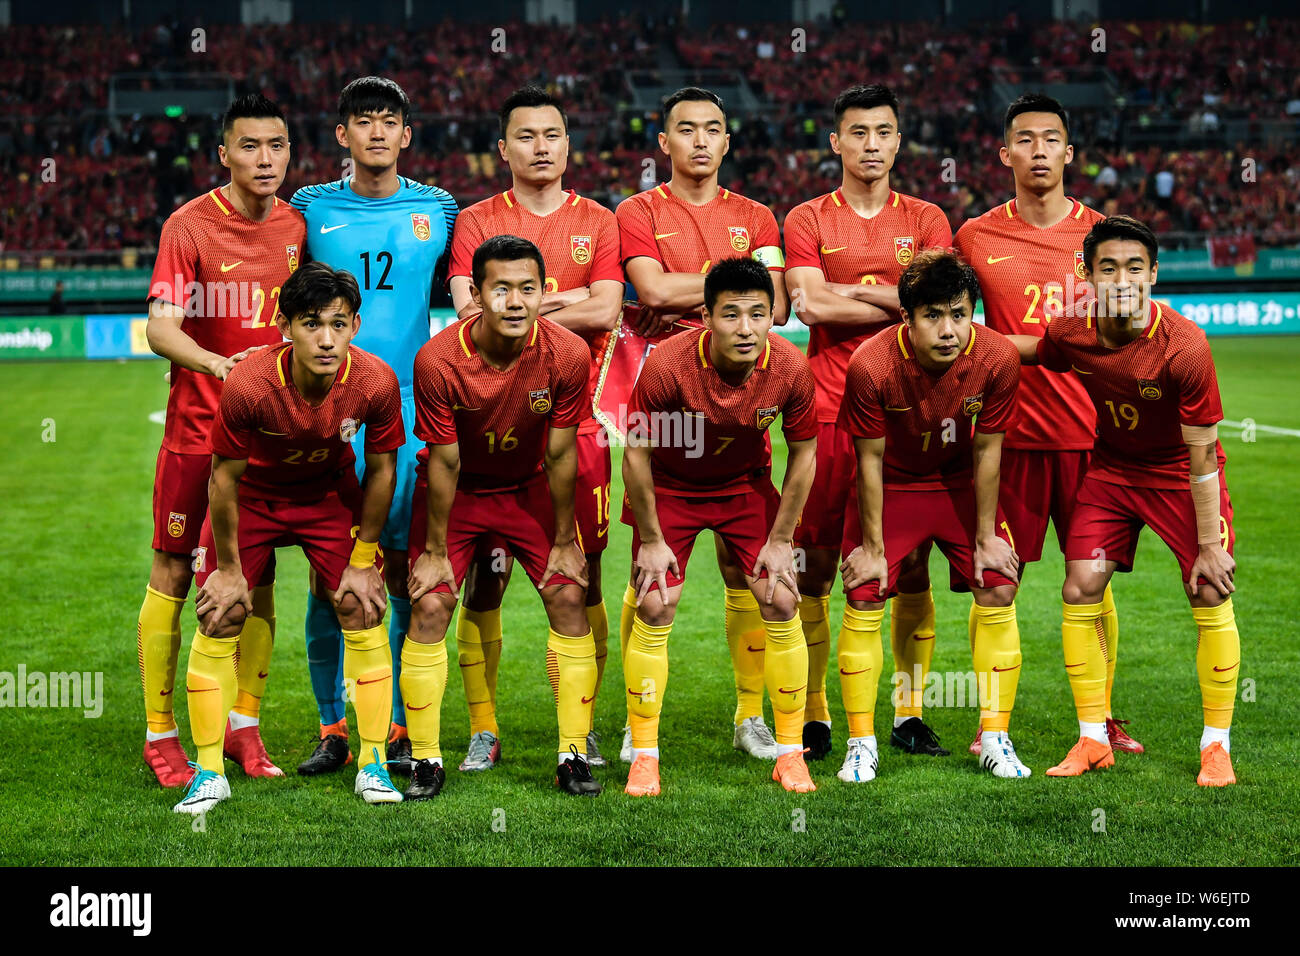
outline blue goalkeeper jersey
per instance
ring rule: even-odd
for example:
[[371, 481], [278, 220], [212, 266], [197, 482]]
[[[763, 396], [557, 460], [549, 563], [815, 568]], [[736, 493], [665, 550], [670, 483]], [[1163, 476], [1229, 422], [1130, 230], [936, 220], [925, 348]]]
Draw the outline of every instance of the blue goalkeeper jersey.
[[399, 176], [398, 192], [386, 198], [365, 198], [352, 191], [349, 179], [298, 188], [290, 202], [306, 217], [308, 257], [354, 274], [362, 293], [361, 328], [353, 343], [391, 365], [405, 394], [412, 394], [414, 355], [430, 337], [429, 308], [435, 268], [449, 248], [458, 207], [449, 192]]

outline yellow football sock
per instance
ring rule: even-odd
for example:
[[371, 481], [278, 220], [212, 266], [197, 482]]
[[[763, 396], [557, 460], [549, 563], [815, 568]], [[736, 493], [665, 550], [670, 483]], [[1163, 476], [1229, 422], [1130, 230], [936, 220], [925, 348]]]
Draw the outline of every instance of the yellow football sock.
[[233, 711], [247, 717], [258, 718], [267, 680], [273, 644], [274, 619], [248, 615], [240, 634], [236, 657], [237, 682], [238, 690]]
[[764, 683], [764, 651], [766, 643], [766, 632], [756, 599], [748, 588], [740, 589], [725, 588], [725, 630], [733, 665], [737, 698], [734, 722], [738, 727], [746, 718], [762, 715], [762, 698]]
[[804, 720], [829, 722], [831, 718], [826, 698], [826, 673], [830, 651], [829, 596], [815, 596], [805, 595], [800, 598], [799, 611], [808, 659], [808, 689]]
[[846, 604], [838, 644], [838, 661], [843, 699], [850, 737], [865, 737], [874, 735], [874, 710], [879, 677], [883, 666], [883, 653], [881, 631], [884, 609], [860, 610]]
[[[609, 629], [605, 605], [603, 599], [599, 604], [586, 606], [586, 615], [593, 636], [596, 668], [596, 681], [594, 694], [598, 694], [602, 682], [607, 660], [608, 649], [607, 645]], [[591, 708], [592, 722], [589, 729], [594, 729], [594, 717], [595, 707], [594, 702]]]
[[470, 719], [470, 735], [486, 731], [498, 736], [499, 732], [495, 716], [495, 693], [487, 682], [486, 650], [488, 643], [495, 643], [499, 660], [500, 638], [500, 609], [482, 612], [472, 610], [462, 605], [458, 612], [456, 634], [458, 657]]
[[1118, 650], [1119, 626], [1117, 612], [1110, 584], [1108, 583], [1104, 591], [1102, 603], [1102, 623], [1106, 638], [1107, 653], [1105, 695], [1105, 716], [1110, 719], [1113, 715], [1112, 706], [1112, 693]]
[[374, 759], [377, 751], [380, 764], [385, 759], [392, 701], [392, 663], [387, 628], [382, 623], [371, 628], [355, 631], [344, 629], [344, 673], [352, 688], [360, 740], [357, 763], [364, 767]]
[[620, 664], [625, 667], [630, 639], [634, 620], [636, 615], [636, 589], [629, 583], [624, 593], [620, 616]]
[[801, 620], [796, 616], [787, 621], [764, 621], [766, 635], [765, 680], [769, 696], [772, 702], [774, 719], [774, 735], [778, 744], [801, 745], [809, 678], [808, 652]]
[[973, 658], [980, 698], [981, 726], [984, 731], [1007, 732], [1014, 703], [1022, 661], [1015, 603], [1005, 607], [990, 607], [974, 606], [975, 632], [973, 639]]
[[1197, 670], [1202, 696], [1205, 726], [1229, 730], [1233, 714], [1240, 662], [1240, 641], [1231, 597], [1220, 606], [1211, 608], [1193, 608], [1192, 613], [1198, 627]]
[[501, 607], [479, 613], [479, 625], [484, 657], [484, 677], [487, 685], [489, 696], [494, 709], [497, 697], [499, 665], [502, 656], [503, 638], [501, 620]]
[[654, 626], [647, 624], [637, 616], [633, 619], [630, 638], [624, 661], [628, 714], [634, 748], [646, 749], [657, 747], [659, 719], [668, 676], [668, 662], [667, 641], [673, 625]]
[[179, 651], [181, 643], [180, 618], [185, 599], [172, 597], [147, 586], [137, 625], [137, 651], [145, 705], [148, 730], [157, 733], [165, 733], [177, 729], [173, 714], [174, 685]]
[[554, 668], [553, 686], [555, 690], [559, 734], [558, 753], [568, 753], [571, 746], [576, 747], [579, 754], [586, 755], [586, 738], [591, 726], [591, 714], [596, 691], [596, 678], [595, 645], [591, 630], [581, 636], [567, 636], [548, 629], [547, 649], [548, 669]]
[[1104, 603], [1074, 605], [1063, 602], [1062, 638], [1066, 669], [1075, 702], [1078, 719], [1082, 722], [1105, 723], [1106, 636], [1102, 618]]
[[190, 651], [187, 679], [187, 694], [192, 736], [197, 749], [196, 760], [202, 769], [224, 774], [223, 746], [227, 715], [235, 700], [237, 685], [234, 659], [239, 637], [220, 638], [208, 637], [197, 630]]
[[894, 717], [921, 717], [923, 712], [923, 693], [925, 678], [929, 671], [935, 643], [935, 610], [931, 590], [922, 592], [897, 594], [890, 602], [891, 644], [896, 674], [903, 674], [906, 678], [898, 687], [894, 695]]
[[401, 650], [400, 687], [405, 704], [408, 734], [412, 745], [413, 759], [441, 758], [440, 741], [440, 710], [447, 681], [447, 652], [445, 640], [432, 644], [417, 643], [408, 636]]

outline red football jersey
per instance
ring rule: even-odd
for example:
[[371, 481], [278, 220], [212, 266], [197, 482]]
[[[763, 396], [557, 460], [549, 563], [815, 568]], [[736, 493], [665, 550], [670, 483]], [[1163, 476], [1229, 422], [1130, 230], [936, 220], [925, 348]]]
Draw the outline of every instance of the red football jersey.
[[[517, 201], [511, 189], [465, 208], [458, 217], [452, 242], [448, 277], [459, 276], [471, 277], [473, 253], [484, 240], [499, 235], [515, 235], [533, 242], [541, 251], [546, 267], [545, 292], [562, 292], [584, 287], [601, 280], [624, 281], [619, 250], [619, 233], [614, 214], [602, 206], [569, 190], [569, 197], [561, 207], [545, 217], [534, 214]], [[578, 333], [586, 341], [590, 351], [589, 393], [594, 391], [611, 332]], [[589, 415], [579, 426], [580, 433], [596, 432], [601, 426]]]
[[[160, 298], [186, 310], [181, 329], [203, 348], [227, 357], [255, 345], [272, 345], [283, 341], [275, 322], [281, 285], [298, 266], [305, 246], [306, 221], [292, 206], [275, 198], [269, 219], [257, 224], [238, 213], [216, 187], [174, 211], [163, 226], [148, 299]], [[209, 374], [193, 371], [172, 363], [163, 447], [179, 454], [208, 454], [208, 437], [223, 383]]]
[[[1073, 199], [1074, 209], [1057, 224], [1042, 230], [1026, 222], [1017, 214], [1013, 199], [960, 226], [955, 241], [956, 250], [974, 267], [981, 285], [986, 325], [1002, 333], [1042, 336], [1047, 325], [1070, 306], [1080, 310], [1087, 298], [1082, 243], [1091, 226], [1105, 216]], [[1095, 415], [1085, 391], [1075, 378], [1031, 366], [1022, 370], [1019, 418], [1006, 437], [1006, 447], [1043, 450], [1088, 450], [1094, 445]]]
[[[1097, 436], [1088, 474], [1112, 483], [1154, 488], [1187, 490], [1189, 478], [1189, 456], [1180, 425], [1210, 426], [1224, 419], [1215, 367], [1206, 335], [1197, 325], [1170, 308], [1151, 301], [1148, 329], [1131, 343], [1113, 350], [1098, 342], [1093, 302], [1083, 316], [1067, 316], [1053, 321], [1037, 348], [1040, 362], [1059, 372], [1074, 371], [1096, 409]], [[1225, 457], [1220, 443], [1217, 449], [1221, 469]]]
[[394, 371], [378, 357], [351, 345], [322, 404], [310, 405], [293, 384], [291, 343], [276, 348], [263, 350], [236, 365], [226, 380], [211, 434], [211, 450], [222, 457], [247, 460], [246, 470], [240, 481], [241, 494], [267, 500], [304, 501], [318, 500], [336, 487], [341, 474], [351, 472], [356, 464], [351, 442], [360, 428], [365, 427], [365, 451], [373, 455], [398, 450], [406, 441], [399, 385]]
[[[864, 218], [854, 211], [839, 189], [792, 208], [785, 221], [786, 269], [808, 267], [820, 269], [828, 283], [897, 285], [899, 277], [919, 250], [950, 247], [953, 236], [944, 212], [936, 205], [892, 190], [884, 208], [872, 218]], [[862, 341], [882, 328], [881, 324], [863, 325], [815, 324], [810, 329], [807, 353], [816, 384], [819, 423], [834, 423], [838, 418], [849, 360]]]
[[685, 202], [672, 193], [666, 183], [631, 197], [618, 204], [616, 213], [623, 262], [640, 255], [657, 260], [666, 272], [704, 274], [716, 261], [741, 255], [754, 256], [771, 270], [784, 270], [784, 260], [780, 245], [780, 234], [773, 214], [766, 206], [723, 188], [713, 200], [700, 206]]
[[[519, 358], [511, 368], [501, 371], [487, 364], [478, 353], [470, 332], [479, 315], [449, 325], [421, 348], [415, 359], [416, 436], [428, 444], [459, 444], [460, 461], [458, 489], [473, 492], [494, 492], [517, 488], [543, 469], [547, 429], [573, 427], [591, 415], [588, 381], [589, 353], [584, 339], [543, 317], [539, 317]], [[427, 448], [419, 451], [420, 471], [424, 471], [428, 456]]]
[[787, 441], [803, 441], [817, 436], [814, 382], [806, 358], [796, 346], [774, 333], [746, 382], [736, 387], [723, 380], [709, 358], [710, 330], [689, 330], [671, 338], [651, 352], [634, 389], [629, 407], [629, 441], [650, 439], [654, 445], [651, 460], [655, 488], [658, 493], [688, 497], [707, 497], [736, 494], [752, 480], [770, 474], [771, 456], [768, 429], [779, 415]]
[[925, 370], [915, 358], [907, 325], [901, 324], [860, 344], [850, 362], [839, 424], [855, 438], [886, 438], [882, 477], [885, 484], [916, 490], [968, 487], [973, 480], [973, 431], [987, 433], [1006, 432], [1015, 421], [1020, 363], [1017, 348], [1001, 334], [972, 324], [970, 344], [939, 377]]

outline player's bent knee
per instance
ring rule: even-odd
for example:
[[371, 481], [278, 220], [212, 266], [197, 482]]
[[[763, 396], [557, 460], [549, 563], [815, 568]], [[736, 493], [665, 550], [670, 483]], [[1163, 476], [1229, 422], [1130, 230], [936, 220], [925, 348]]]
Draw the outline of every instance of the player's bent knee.
[[1104, 583], [1098, 588], [1091, 579], [1074, 576], [1067, 576], [1062, 588], [1062, 599], [1064, 603], [1072, 605], [1097, 604], [1102, 601], [1105, 587]]
[[1003, 585], [992, 588], [984, 589], [978, 589], [973, 592], [977, 604], [984, 607], [1008, 607], [1014, 603], [1017, 589], [1014, 585]]
[[446, 632], [455, 603], [455, 597], [444, 592], [428, 592], [413, 604], [408, 636], [417, 643], [436, 643], [442, 639]]
[[242, 631], [247, 616], [247, 612], [242, 604], [237, 604], [227, 610], [221, 620], [214, 620], [214, 614], [210, 611], [200, 619], [200, 629], [208, 636], [223, 639], [238, 636]]
[[874, 611], [882, 609], [884, 606], [883, 602], [871, 602], [855, 600], [848, 600], [847, 605], [852, 608], [859, 611]]
[[676, 601], [671, 594], [666, 596], [656, 588], [646, 594], [637, 610], [637, 616], [645, 623], [652, 626], [665, 626], [673, 622], [676, 606]]
[[179, 555], [161, 551], [155, 551], [150, 574], [150, 588], [172, 597], [183, 598], [187, 597], [193, 576], [193, 559], [186, 555]]

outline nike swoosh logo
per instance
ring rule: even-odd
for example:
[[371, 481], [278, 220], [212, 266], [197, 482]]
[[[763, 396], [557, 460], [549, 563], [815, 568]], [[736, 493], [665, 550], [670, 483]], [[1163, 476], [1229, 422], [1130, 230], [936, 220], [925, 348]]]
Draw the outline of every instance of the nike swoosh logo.
[[1015, 254], [1006, 256], [996, 257], [989, 255], [987, 258], [987, 264], [992, 265], [1013, 258]]
[[371, 684], [391, 679], [391, 674], [389, 677], [372, 679], [373, 680], [357, 680], [356, 685]]
[[343, 224], [326, 227], [323, 223], [320, 228], [320, 234], [324, 235], [341, 228], [345, 228], [348, 224]]
[[935, 635], [931, 635], [927, 637], [917, 635], [913, 635], [913, 639], [917, 641], [927, 641], [935, 639]]
[[901, 412], [911, 410], [912, 406], [894, 407], [890, 406], [886, 406], [886, 411]]
[[166, 696], [171, 694], [174, 692], [171, 690], [167, 690], [161, 691], [159, 693], [160, 696]]
[[225, 273], [233, 269], [242, 264], [243, 260], [240, 260], [236, 262], [228, 265], [223, 262], [220, 267], [220, 272]]
[[670, 232], [672, 233], [660, 234], [655, 234], [655, 239], [659, 240], [673, 236], [678, 235], [678, 232]]
[[792, 689], [787, 689], [783, 687], [778, 687], [778, 693], [795, 695], [807, 687], [806, 683], [798, 688]]
[[760, 652], [765, 650], [765, 646], [757, 648], [750, 646], [747, 643], [746, 647], [749, 652]]
[[813, 642], [808, 642], [806, 646], [810, 647], [819, 645], [827, 643], [824, 639], [823, 641]]
[[473, 408], [457, 404], [453, 404], [453, 411], [459, 411], [463, 410], [468, 411], [475, 411], [482, 410], [479, 408]]
[[288, 433], [278, 433], [270, 431], [259, 427], [258, 431], [269, 436], [278, 437], [287, 437]]
[[212, 687], [196, 689], [187, 687], [187, 692], [190, 693], [202, 692], [211, 691], [218, 691], [222, 688], [216, 687]]
[[270, 675], [266, 672], [259, 671], [258, 676], [259, 679], [265, 679]]
[[1084, 375], [1092, 374], [1094, 373], [1080, 369], [1076, 366], [1072, 364], [1071, 366], [1072, 370], [1079, 374]]
[[408, 703], [405, 704], [405, 709], [418, 711], [426, 709], [432, 704], [432, 701], [422, 706], [415, 706]]
[[594, 694], [591, 698], [583, 697], [580, 699], [582, 704], [586, 704], [590, 703], [595, 700]]
[[1073, 664], [1069, 664], [1065, 665], [1067, 669], [1071, 668], [1080, 667], [1086, 666], [1087, 661]]
[[847, 676], [869, 672], [872, 669], [868, 667], [860, 670], [852, 671], [846, 671], [841, 668], [840, 671], [841, 674]]
[[995, 665], [992, 669], [994, 673], [995, 672], [1003, 672], [1012, 671], [1019, 668], [1021, 665], [1016, 665], [1013, 667], [1002, 668]]
[[823, 245], [820, 249], [821, 254], [827, 255], [847, 249], [849, 247], [837, 247], [832, 249], [828, 249]]
[[608, 534], [609, 528], [607, 527], [597, 532], [597, 537], [603, 537]]
[[1217, 666], [1213, 666], [1213, 670], [1217, 672], [1224, 672], [1232, 670], [1238, 666], [1237, 663], [1226, 668], [1221, 668]]

